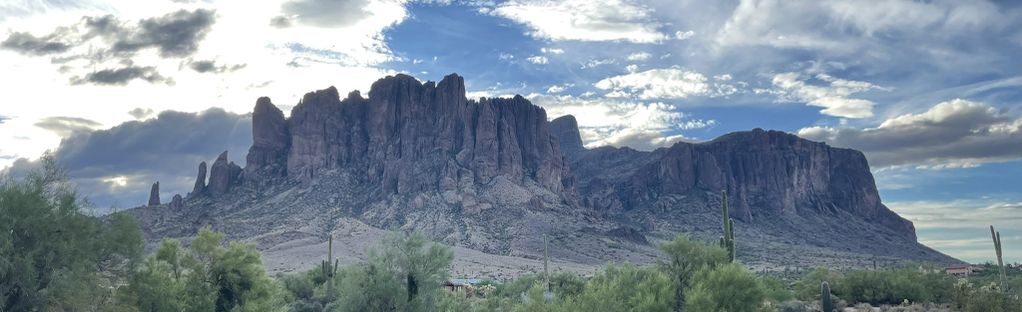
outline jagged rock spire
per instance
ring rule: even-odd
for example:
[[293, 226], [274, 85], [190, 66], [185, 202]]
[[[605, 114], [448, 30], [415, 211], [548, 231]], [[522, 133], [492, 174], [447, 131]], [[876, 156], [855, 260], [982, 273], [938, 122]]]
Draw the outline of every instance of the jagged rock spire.
[[152, 185], [148, 202], [148, 206], [157, 206], [161, 204], [159, 194], [159, 182], [157, 181]]
[[197, 177], [191, 195], [193, 196], [198, 195], [204, 193], [206, 189], [206, 185], [207, 165], [205, 161], [203, 161], [199, 164]]

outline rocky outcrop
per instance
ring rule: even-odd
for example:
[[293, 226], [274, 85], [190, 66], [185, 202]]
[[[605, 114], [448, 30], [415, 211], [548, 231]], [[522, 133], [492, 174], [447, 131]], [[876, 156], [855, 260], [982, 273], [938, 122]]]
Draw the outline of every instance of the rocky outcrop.
[[566, 154], [570, 154], [575, 153], [584, 149], [583, 143], [579, 131], [578, 125], [575, 117], [571, 115], [566, 115], [556, 118], [550, 122], [550, 131], [552, 135], [558, 138], [560, 150]]
[[286, 168], [285, 164], [290, 140], [288, 132], [287, 123], [282, 111], [272, 104], [269, 98], [263, 96], [257, 100], [252, 117], [252, 125], [253, 143], [246, 157], [247, 163], [245, 169], [252, 177], [261, 174], [267, 174], [273, 176], [284, 176]]
[[234, 186], [238, 184], [241, 179], [242, 169], [233, 162], [228, 162], [228, 152], [224, 150], [218, 157], [211, 167], [210, 172], [209, 182], [205, 190], [211, 195], [222, 195], [228, 193]]
[[184, 202], [182, 196], [179, 194], [175, 194], [172, 198], [171, 202], [168, 205], [169, 208], [175, 210], [179, 210], [183, 208], [184, 208]]
[[640, 168], [618, 184], [619, 196], [627, 207], [641, 207], [669, 194], [681, 194], [729, 191], [732, 217], [747, 222], [753, 222], [760, 216], [792, 214], [831, 214], [842, 211], [882, 225], [904, 235], [915, 238], [914, 228], [910, 222], [898, 216], [882, 205], [865, 157], [862, 153], [854, 150], [830, 147], [823, 143], [809, 141], [788, 133], [756, 129], [751, 131], [728, 134], [709, 142], [696, 144], [678, 143], [662, 152], [661, 156]]
[[336, 89], [330, 88], [306, 94], [287, 120], [290, 138], [286, 169], [290, 179], [312, 179], [320, 172], [340, 168], [353, 171], [367, 183], [379, 185], [384, 192], [407, 194], [422, 191], [438, 191], [464, 189], [479, 183], [487, 183], [497, 176], [505, 176], [514, 181], [533, 180], [551, 191], [560, 192], [563, 164], [559, 148], [549, 132], [545, 111], [519, 96], [511, 99], [482, 99], [478, 102], [466, 100], [463, 77], [451, 74], [438, 83], [430, 82], [422, 83], [408, 75], [397, 75], [382, 79], [373, 84], [368, 99], [353, 91], [342, 101]]
[[161, 204], [160, 200], [159, 189], [159, 182], [157, 181], [152, 185], [148, 202], [148, 206], [157, 206]]
[[206, 191], [206, 187], [207, 165], [205, 161], [201, 161], [198, 167], [198, 172], [196, 180], [192, 192], [188, 195], [190, 196], [202, 194]]

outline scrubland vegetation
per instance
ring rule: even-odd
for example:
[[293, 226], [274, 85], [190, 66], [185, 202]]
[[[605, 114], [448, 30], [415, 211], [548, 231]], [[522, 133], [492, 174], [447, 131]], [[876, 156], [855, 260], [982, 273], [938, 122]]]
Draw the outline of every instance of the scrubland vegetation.
[[1022, 271], [1009, 271], [1003, 290], [994, 264], [966, 280], [945, 275], [941, 269], [920, 265], [845, 272], [818, 268], [793, 281], [754, 273], [732, 260], [734, 241], [712, 245], [679, 236], [660, 245], [662, 256], [655, 265], [608, 264], [587, 278], [569, 273], [534, 274], [507, 281], [488, 280], [452, 291], [442, 286], [449, 277], [453, 254], [449, 247], [432, 243], [422, 235], [397, 233], [370, 251], [367, 262], [341, 268], [326, 258], [320, 266], [306, 272], [268, 277], [262, 266], [259, 252], [249, 243], [224, 241], [224, 235], [204, 228], [186, 244], [176, 240], [163, 240], [150, 255], [144, 255], [142, 234], [135, 220], [123, 213], [96, 219], [81, 212], [85, 205], [59, 170], [51, 167], [21, 179], [4, 178], [0, 186], [0, 311], [580, 311], [819, 311], [827, 300], [837, 309], [851, 308], [866, 311], [871, 305], [890, 311], [1022, 311], [1018, 293], [1022, 286]]

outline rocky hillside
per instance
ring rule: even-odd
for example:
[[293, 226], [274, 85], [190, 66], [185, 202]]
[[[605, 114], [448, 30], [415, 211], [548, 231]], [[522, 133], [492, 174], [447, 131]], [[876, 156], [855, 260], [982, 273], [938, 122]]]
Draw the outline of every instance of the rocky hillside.
[[702, 144], [680, 143], [650, 152], [621, 148], [584, 149], [575, 117], [565, 116], [549, 121], [545, 111], [522, 97], [467, 100], [463, 77], [451, 74], [438, 83], [422, 83], [406, 74], [386, 77], [373, 84], [366, 99], [356, 90], [342, 98], [334, 87], [306, 94], [287, 117], [266, 97], [257, 100], [253, 113], [253, 143], [243, 168], [231, 161], [225, 151], [207, 168], [205, 161], [199, 165], [194, 191], [165, 205], [155, 198], [147, 206], [131, 210], [142, 219], [148, 238], [185, 237], [208, 224], [232, 237], [254, 241], [267, 251], [284, 253], [322, 243], [329, 233], [354, 237], [357, 228], [419, 230], [446, 243], [501, 256], [535, 258], [541, 251], [542, 235], [550, 235], [554, 256], [573, 263], [598, 264], [608, 261], [650, 262], [656, 254], [653, 242], [682, 232], [709, 240], [719, 235], [719, 194], [724, 189], [730, 194], [733, 218], [738, 219], [739, 259], [761, 267], [808, 266], [831, 261], [853, 266], [876, 257], [891, 260], [957, 261], [916, 243], [913, 225], [882, 205], [865, 157], [858, 151], [836, 148], [781, 132], [760, 130], [732, 133]]

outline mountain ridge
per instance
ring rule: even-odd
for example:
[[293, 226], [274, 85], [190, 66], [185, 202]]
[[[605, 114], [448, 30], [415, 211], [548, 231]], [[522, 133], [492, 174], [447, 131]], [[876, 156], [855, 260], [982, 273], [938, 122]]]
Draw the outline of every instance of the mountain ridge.
[[[375, 81], [367, 99], [355, 90], [342, 99], [335, 87], [307, 93], [287, 118], [267, 97], [258, 98], [253, 113], [253, 142], [243, 168], [229, 161], [226, 151], [215, 160], [205, 182], [206, 162], [200, 163], [195, 188], [173, 211], [165, 204], [132, 209], [145, 226], [148, 239], [183, 236], [203, 225], [212, 225], [232, 237], [259, 241], [262, 248], [271, 249], [300, 241], [315, 242], [352, 220], [374, 227], [421, 231], [437, 240], [494, 254], [534, 257], [538, 250], [538, 234], [557, 236], [555, 257], [586, 263], [626, 260], [648, 263], [657, 253], [645, 238], [664, 239], [681, 232], [711, 240], [719, 214], [719, 191], [726, 190], [732, 198], [732, 216], [740, 222], [739, 239], [749, 239], [750, 247], [738, 255], [751, 263], [774, 264], [787, 258], [766, 254], [774, 243], [813, 245], [821, 255], [830, 250], [866, 257], [886, 256], [894, 259], [951, 262], [958, 261], [917, 243], [913, 225], [882, 204], [864, 155], [855, 150], [835, 148], [779, 131], [755, 130], [731, 133], [703, 143], [679, 143], [649, 152], [609, 147], [585, 149], [574, 116], [567, 115], [549, 121], [544, 110], [522, 97], [468, 100], [463, 78], [454, 73], [437, 82], [422, 82], [401, 73]], [[599, 249], [604, 240], [627, 242], [630, 254], [608, 254]]]

